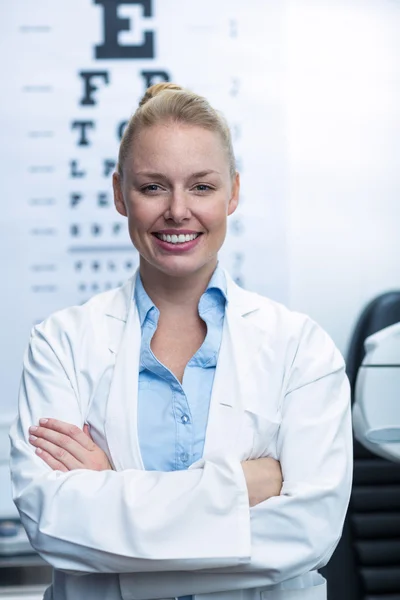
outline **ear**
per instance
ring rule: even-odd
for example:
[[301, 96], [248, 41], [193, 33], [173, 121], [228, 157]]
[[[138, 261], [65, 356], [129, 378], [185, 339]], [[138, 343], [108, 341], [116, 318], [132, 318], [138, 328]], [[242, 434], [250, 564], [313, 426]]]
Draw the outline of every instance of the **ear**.
[[232, 187], [231, 197], [229, 201], [228, 208], [228, 216], [232, 214], [236, 209], [238, 205], [239, 201], [240, 181], [240, 176], [238, 172], [236, 172], [233, 180]]
[[114, 201], [116, 209], [122, 216], [127, 216], [126, 206], [124, 200], [122, 190], [122, 185], [121, 176], [117, 172], [113, 172], [113, 183]]

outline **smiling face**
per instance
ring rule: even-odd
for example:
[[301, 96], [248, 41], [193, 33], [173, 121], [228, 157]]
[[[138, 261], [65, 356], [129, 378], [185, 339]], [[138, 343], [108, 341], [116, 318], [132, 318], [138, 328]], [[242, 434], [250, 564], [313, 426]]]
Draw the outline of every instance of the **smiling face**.
[[212, 274], [217, 262], [217, 254], [226, 236], [227, 218], [237, 208], [239, 189], [239, 175], [232, 181], [227, 154], [218, 133], [196, 126], [178, 123], [166, 123], [143, 128], [134, 139], [131, 150], [123, 166], [123, 177], [115, 173], [113, 178], [115, 204], [119, 213], [128, 217], [129, 236], [140, 255], [141, 268], [174, 277], [184, 277], [200, 272]]

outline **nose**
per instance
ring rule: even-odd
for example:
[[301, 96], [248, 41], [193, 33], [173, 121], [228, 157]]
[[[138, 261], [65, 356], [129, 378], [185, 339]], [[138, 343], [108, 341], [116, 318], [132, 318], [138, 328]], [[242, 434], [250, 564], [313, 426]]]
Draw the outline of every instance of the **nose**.
[[171, 220], [176, 223], [180, 223], [185, 220], [190, 218], [191, 214], [189, 206], [189, 200], [183, 190], [173, 190], [169, 196], [167, 209], [164, 214], [164, 218], [167, 220]]

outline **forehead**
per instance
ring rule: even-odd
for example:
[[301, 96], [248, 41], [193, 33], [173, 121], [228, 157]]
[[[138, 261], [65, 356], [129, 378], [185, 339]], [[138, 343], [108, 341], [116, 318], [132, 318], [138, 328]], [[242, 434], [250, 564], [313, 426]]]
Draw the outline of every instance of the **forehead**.
[[199, 171], [212, 169], [220, 171], [229, 170], [228, 159], [219, 133], [197, 126], [175, 123], [153, 125], [144, 128], [135, 136], [127, 163], [128, 168], [138, 171], [145, 169], [158, 171], [175, 172], [179, 171], [186, 172], [193, 170]]

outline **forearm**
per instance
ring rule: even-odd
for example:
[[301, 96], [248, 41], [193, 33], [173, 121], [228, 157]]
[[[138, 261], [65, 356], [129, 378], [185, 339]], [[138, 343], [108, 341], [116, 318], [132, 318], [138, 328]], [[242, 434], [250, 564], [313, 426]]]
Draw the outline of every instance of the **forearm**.
[[[150, 575], [144, 572], [124, 575], [122, 579], [127, 587], [134, 587], [140, 598], [172, 597], [188, 594], [204, 594], [213, 592], [272, 586], [287, 580], [297, 577], [321, 567], [328, 561], [340, 537], [343, 517], [346, 511], [347, 501], [333, 493], [331, 505], [337, 517], [325, 524], [325, 528], [320, 530], [322, 514], [318, 506], [321, 502], [327, 506], [320, 494], [316, 494], [314, 500], [308, 492], [302, 497], [281, 496], [269, 500], [251, 509], [252, 558], [247, 563], [226, 567], [205, 568], [195, 573], [181, 570], [167, 573], [155, 572]], [[310, 515], [314, 515], [314, 520], [310, 519]]]
[[221, 457], [211, 458], [199, 467], [180, 472], [161, 473], [130, 469], [125, 471], [93, 471], [78, 469], [67, 472], [54, 471], [39, 458], [29, 440], [29, 428], [43, 417], [55, 418], [82, 428], [82, 406], [70, 361], [60, 359], [41, 332], [34, 331], [25, 359], [19, 398], [19, 416], [11, 430], [11, 470], [14, 499], [33, 547], [56, 568], [84, 572], [124, 572], [189, 569], [237, 564], [250, 559], [250, 523], [247, 490], [242, 469], [239, 462], [225, 460]]
[[11, 467], [14, 472], [31, 469], [32, 473], [30, 479], [14, 477], [14, 499], [33, 547], [56, 568], [87, 572], [129, 572], [144, 571], [193, 570], [206, 567], [231, 566], [250, 560], [250, 530], [247, 491], [240, 464], [222, 460], [205, 462], [204, 467], [181, 472], [164, 473], [130, 470], [121, 472], [76, 470], [68, 473], [53, 472], [43, 465], [38, 468], [29, 448], [22, 440], [13, 443]]

